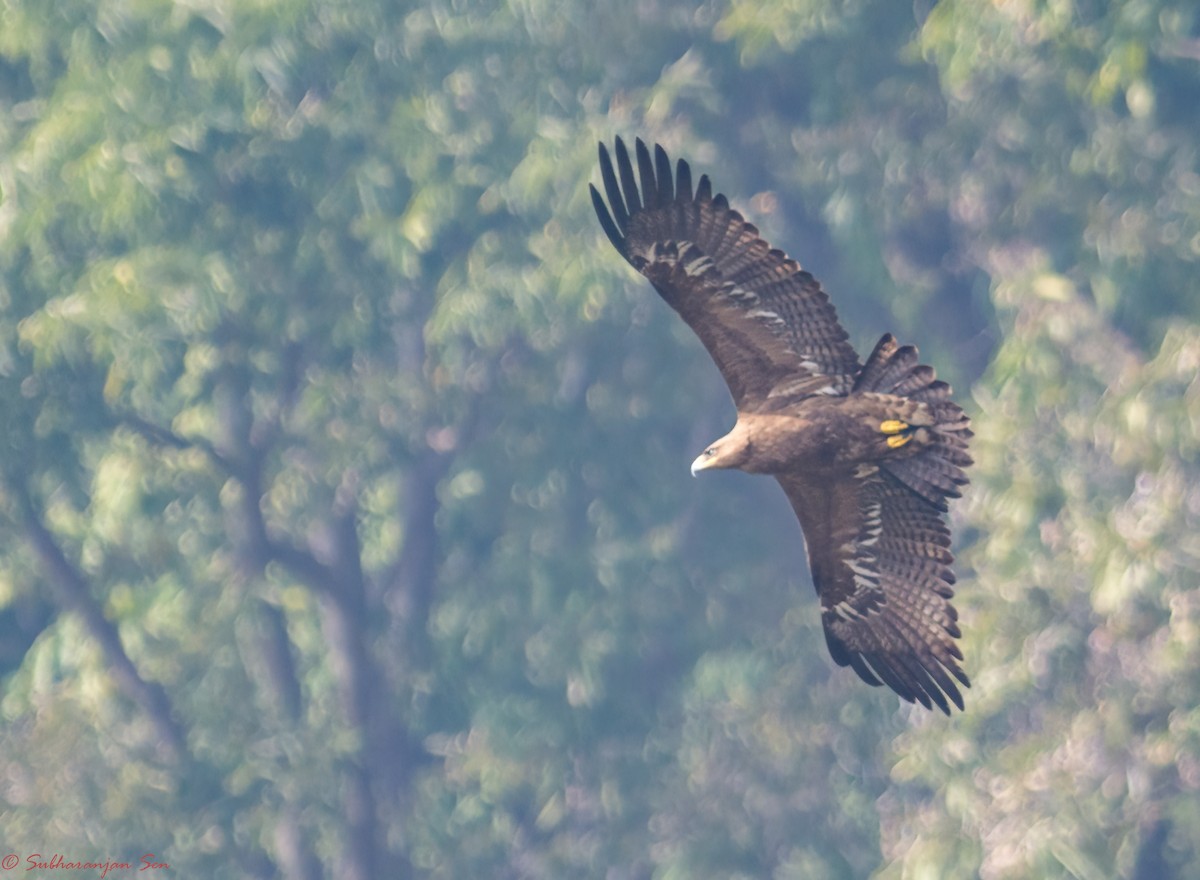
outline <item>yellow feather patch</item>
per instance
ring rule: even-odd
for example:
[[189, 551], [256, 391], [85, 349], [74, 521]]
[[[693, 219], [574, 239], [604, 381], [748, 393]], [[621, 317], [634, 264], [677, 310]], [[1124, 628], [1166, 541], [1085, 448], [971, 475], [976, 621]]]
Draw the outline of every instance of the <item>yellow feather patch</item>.
[[911, 428], [907, 423], [897, 420], [885, 420], [880, 425], [879, 429], [882, 433], [890, 435], [895, 435]]

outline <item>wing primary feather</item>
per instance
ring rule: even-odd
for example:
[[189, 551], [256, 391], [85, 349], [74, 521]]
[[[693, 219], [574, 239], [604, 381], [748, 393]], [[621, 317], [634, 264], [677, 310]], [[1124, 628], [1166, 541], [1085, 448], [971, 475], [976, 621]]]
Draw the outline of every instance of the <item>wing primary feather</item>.
[[892, 652], [889, 659], [895, 664], [901, 665], [917, 686], [917, 691], [925, 693], [945, 714], [950, 715], [949, 707], [942, 692], [943, 688], [961, 710], [961, 696], [937, 660], [923, 648], [918, 635], [905, 632], [901, 627], [893, 627], [893, 636], [901, 646], [906, 645], [912, 650], [896, 650]]
[[890, 669], [907, 682], [910, 690], [909, 695], [910, 700], [914, 699], [928, 709], [932, 709], [935, 704], [947, 714], [949, 714], [948, 707], [945, 703], [945, 699], [937, 689], [933, 687], [924, 668], [907, 656], [901, 656], [894, 658], [888, 658], [880, 662], [891, 663]]
[[675, 200], [675, 194], [673, 190], [673, 178], [671, 171], [670, 160], [661, 145], [655, 144], [654, 155], [659, 204], [665, 206]]
[[873, 670], [884, 683], [900, 696], [910, 702], [919, 702], [927, 708], [931, 708], [931, 704], [928, 698], [903, 667], [899, 667], [887, 662], [886, 656], [877, 651], [865, 655]]
[[[931, 671], [919, 658], [914, 655], [905, 653], [900, 655], [899, 659], [904, 665], [918, 685], [920, 692], [933, 702], [945, 715], [950, 715], [950, 709], [945, 697], [932, 676]], [[952, 690], [956, 690], [953, 685], [947, 680], [947, 684]]]
[[707, 174], [702, 174], [698, 182], [695, 199], [696, 202], [710, 202], [712, 199], [712, 191], [711, 182]]
[[677, 200], [684, 203], [693, 201], [692, 181], [690, 167], [686, 161], [680, 159], [677, 160], [676, 183], [675, 187]]
[[654, 168], [649, 151], [644, 142], [639, 137], [635, 142], [635, 149], [642, 192], [642, 200], [647, 209], [658, 207], [662, 204], [659, 200]]
[[596, 213], [603, 229], [612, 244], [619, 252], [624, 253], [624, 241], [620, 231], [611, 217], [602, 197], [595, 187], [589, 184], [589, 188]]
[[622, 188], [624, 192], [627, 213], [631, 216], [642, 210], [637, 183], [627, 149], [621, 139], [617, 138], [615, 142], [617, 165]]
[[[932, 659], [926, 668], [928, 673], [941, 690], [960, 711], [965, 711], [965, 705], [962, 694], [946, 672], [945, 668]], [[942, 710], [947, 716], [951, 714], [948, 706], [942, 705]]]
[[[599, 149], [601, 172], [603, 182], [608, 201], [612, 208], [613, 216], [617, 228], [622, 231], [627, 228], [629, 217], [617, 178], [608, 152], [604, 144], [600, 142]], [[618, 251], [624, 252], [624, 247], [618, 244]]]

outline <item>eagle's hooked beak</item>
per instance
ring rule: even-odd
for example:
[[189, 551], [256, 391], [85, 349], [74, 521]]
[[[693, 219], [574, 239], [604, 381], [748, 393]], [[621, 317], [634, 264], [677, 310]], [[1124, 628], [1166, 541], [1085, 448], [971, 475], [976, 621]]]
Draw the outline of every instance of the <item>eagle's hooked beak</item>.
[[690, 470], [692, 476], [696, 477], [699, 471], [709, 468], [712, 464], [715, 458], [716, 452], [715, 448], [710, 447], [698, 456], [691, 465]]

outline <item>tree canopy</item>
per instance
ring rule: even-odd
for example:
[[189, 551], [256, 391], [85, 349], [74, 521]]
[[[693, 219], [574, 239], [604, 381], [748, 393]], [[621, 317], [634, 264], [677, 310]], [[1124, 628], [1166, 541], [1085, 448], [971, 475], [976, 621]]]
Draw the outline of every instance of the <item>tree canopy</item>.
[[[1200, 254], [1200, 12], [1181, 0], [1053, 3], [784, 0], [632, 3], [331, 0], [9, 0], [0, 40], [0, 816], [13, 854], [134, 862], [151, 852], [178, 877], [860, 878], [1184, 878], [1200, 851], [1200, 303], [1194, 286]], [[619, 135], [662, 141], [823, 281], [860, 352], [890, 329], [951, 381], [974, 422], [972, 487], [953, 510], [968, 708], [951, 719], [921, 714], [828, 661], [798, 528], [773, 482], [735, 474], [689, 478], [686, 464], [732, 421], [732, 405], [701, 345], [609, 247], [589, 205], [598, 142]]]

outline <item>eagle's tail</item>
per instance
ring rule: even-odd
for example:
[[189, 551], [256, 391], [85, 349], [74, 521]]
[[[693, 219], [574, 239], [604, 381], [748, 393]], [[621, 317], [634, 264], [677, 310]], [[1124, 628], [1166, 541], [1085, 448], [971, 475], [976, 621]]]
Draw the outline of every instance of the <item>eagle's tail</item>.
[[950, 399], [951, 389], [947, 383], [937, 379], [933, 368], [919, 363], [917, 349], [911, 345], [899, 346], [892, 334], [885, 334], [878, 342], [858, 376], [853, 391], [895, 395], [924, 405], [933, 422], [914, 430], [927, 432], [919, 452], [906, 456], [895, 456], [882, 464], [885, 469], [915, 492], [940, 509], [945, 511], [948, 498], [961, 496], [960, 487], [969, 481], [963, 469], [973, 462], [967, 451], [968, 440], [973, 434], [969, 427], [970, 421], [959, 406]]

